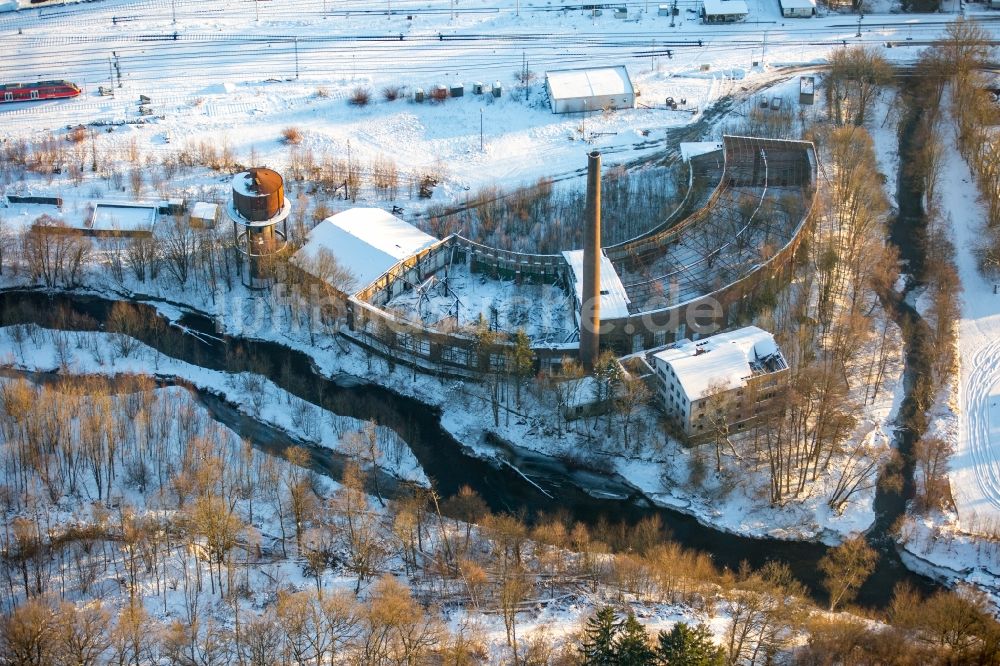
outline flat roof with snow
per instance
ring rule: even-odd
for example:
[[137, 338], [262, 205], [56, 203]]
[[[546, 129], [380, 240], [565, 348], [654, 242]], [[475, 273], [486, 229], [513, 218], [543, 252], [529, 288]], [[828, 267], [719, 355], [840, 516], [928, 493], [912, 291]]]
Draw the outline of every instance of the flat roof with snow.
[[711, 16], [728, 15], [746, 15], [749, 13], [747, 4], [742, 0], [703, 0], [703, 5], [705, 14]]
[[712, 141], [706, 142], [681, 142], [679, 146], [682, 160], [687, 161], [694, 157], [722, 150], [723, 146], [722, 142]]
[[[601, 293], [600, 308], [600, 315], [602, 320], [608, 320], [628, 317], [629, 313], [628, 306], [630, 301], [621, 280], [612, 263], [602, 251], [600, 269], [600, 289]], [[578, 304], [583, 302], [583, 250], [572, 250], [561, 252], [572, 270], [576, 297]]]
[[787, 367], [772, 334], [755, 326], [751, 326], [704, 338], [695, 342], [684, 340], [669, 348], [654, 354], [654, 358], [670, 365], [689, 400], [694, 401], [705, 397], [715, 389], [732, 389], [741, 386], [761, 367], [770, 363], [776, 371]]
[[197, 202], [192, 206], [191, 217], [195, 219], [206, 220], [214, 220], [217, 218], [218, 210], [218, 204], [206, 202]]
[[557, 70], [546, 72], [546, 77], [551, 95], [556, 99], [574, 99], [598, 96], [606, 96], [628, 94], [633, 94], [633, 87], [625, 66], [583, 69]]
[[301, 259], [312, 259], [322, 249], [329, 251], [341, 267], [351, 272], [360, 288], [368, 286], [399, 262], [436, 243], [437, 239], [383, 210], [375, 208], [353, 208], [325, 219], [309, 232], [307, 241], [292, 259], [301, 264]]
[[96, 203], [88, 228], [94, 231], [144, 231], [151, 230], [156, 220], [157, 209], [156, 205], [132, 204]]
[[778, 0], [783, 9], [807, 9], [811, 10], [816, 8], [816, 4], [815, 0]]

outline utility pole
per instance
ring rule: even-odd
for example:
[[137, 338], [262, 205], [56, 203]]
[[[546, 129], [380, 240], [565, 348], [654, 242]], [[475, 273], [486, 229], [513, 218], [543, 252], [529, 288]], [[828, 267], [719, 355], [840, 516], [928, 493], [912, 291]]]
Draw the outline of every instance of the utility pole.
[[175, 24], [177, 23], [176, 14], [176, 0], [171, 0], [172, 16], [172, 23]]
[[861, 29], [862, 21], [864, 17], [863, 13], [859, 13], [858, 22], [858, 27], [856, 37], [858, 38], [862, 37]]
[[111, 91], [113, 97], [114, 94], [114, 67], [111, 55], [108, 59], [109, 63], [109, 88]]
[[295, 79], [298, 80], [299, 78], [299, 60], [298, 45], [298, 41], [297, 36], [294, 40], [295, 58]]
[[254, 0], [255, 12], [256, 17], [255, 21], [259, 22], [259, 4], [258, 0]]

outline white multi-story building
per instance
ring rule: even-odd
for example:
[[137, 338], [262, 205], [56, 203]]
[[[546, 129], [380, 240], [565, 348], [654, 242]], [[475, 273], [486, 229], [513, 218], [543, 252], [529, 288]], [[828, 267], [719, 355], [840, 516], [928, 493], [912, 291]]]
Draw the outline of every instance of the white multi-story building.
[[660, 388], [660, 395], [667, 415], [691, 439], [712, 434], [721, 425], [738, 429], [770, 409], [787, 377], [788, 366], [772, 335], [754, 325], [694, 341], [684, 340], [651, 356]]

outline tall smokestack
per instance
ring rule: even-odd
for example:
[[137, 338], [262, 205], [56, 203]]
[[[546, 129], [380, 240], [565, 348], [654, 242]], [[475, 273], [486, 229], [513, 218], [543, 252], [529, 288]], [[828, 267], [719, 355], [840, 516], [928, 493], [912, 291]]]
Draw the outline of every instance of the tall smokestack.
[[592, 372], [599, 353], [600, 313], [600, 288], [601, 234], [601, 152], [593, 151], [588, 156], [587, 195], [583, 258], [583, 283], [580, 322], [580, 361], [587, 372]]

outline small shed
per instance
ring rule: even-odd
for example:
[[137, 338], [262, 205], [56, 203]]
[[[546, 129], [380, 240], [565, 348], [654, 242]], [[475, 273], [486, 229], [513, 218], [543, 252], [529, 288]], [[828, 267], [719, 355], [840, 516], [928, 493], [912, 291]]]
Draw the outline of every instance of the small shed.
[[744, 20], [748, 16], [749, 12], [746, 2], [743, 0], [703, 0], [702, 15], [703, 22], [708, 23], [730, 23]]
[[802, 76], [800, 79], [800, 91], [799, 100], [800, 104], [814, 104], [815, 82], [815, 77], [811, 76]]
[[190, 220], [191, 226], [203, 228], [214, 228], [218, 219], [218, 204], [205, 202], [195, 202], [191, 211]]
[[590, 68], [550, 71], [546, 73], [546, 88], [553, 113], [567, 113], [591, 111], [606, 109], [630, 109], [635, 107], [635, 91], [625, 66]]
[[782, 16], [786, 18], [806, 18], [815, 16], [816, 12], [816, 4], [815, 0], [779, 0], [779, 4]]

